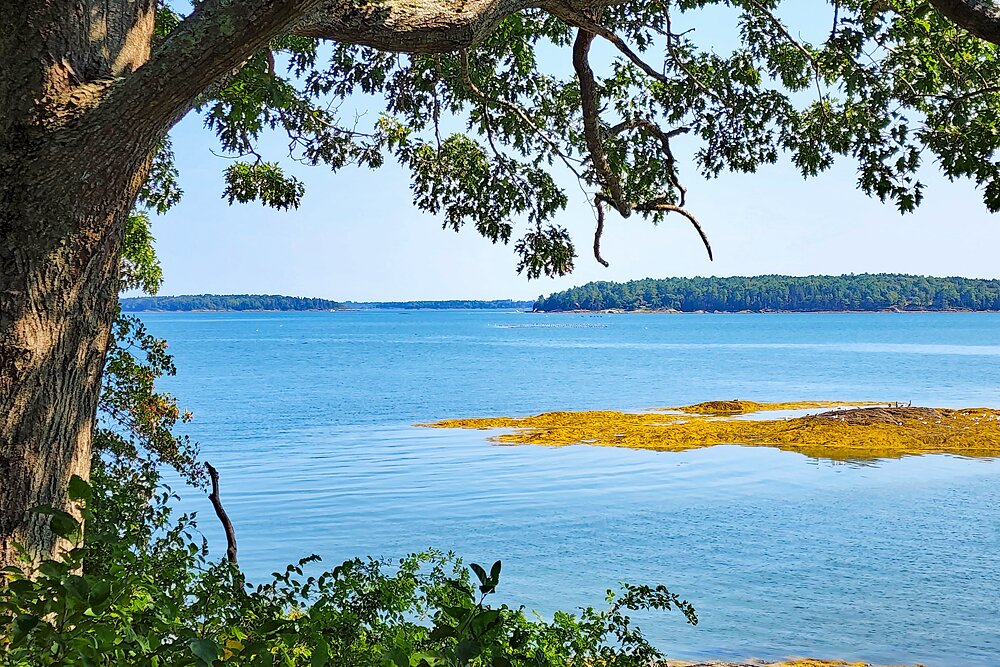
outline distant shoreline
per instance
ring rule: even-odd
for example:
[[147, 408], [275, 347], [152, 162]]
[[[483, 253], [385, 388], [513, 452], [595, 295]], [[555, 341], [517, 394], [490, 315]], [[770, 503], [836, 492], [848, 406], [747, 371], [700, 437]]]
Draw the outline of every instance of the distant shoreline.
[[1000, 311], [1000, 280], [894, 274], [846, 274], [838, 276], [824, 275], [802, 276], [775, 275], [646, 279], [617, 282], [600, 281], [592, 282], [539, 298], [534, 305], [537, 310], [548, 312], [581, 310], [586, 311], [670, 312], [677, 310], [688, 312], [919, 312], [987, 312]]
[[889, 308], [887, 309], [855, 310], [755, 310], [701, 310], [685, 311], [673, 309], [643, 309], [637, 310], [615, 309], [591, 310], [582, 309], [539, 311], [528, 311], [538, 314], [583, 314], [668, 315], [763, 314], [891, 314], [928, 313], [1000, 313], [1000, 310], [986, 309], [911, 309]]
[[334, 301], [321, 298], [258, 294], [200, 294], [194, 295], [146, 296], [120, 298], [122, 312], [327, 312], [379, 310], [524, 310], [533, 308], [534, 301], [505, 299], [485, 300], [467, 299], [392, 301]]
[[685, 311], [670, 309], [656, 309], [633, 310], [615, 309], [593, 310], [576, 309], [570, 310], [536, 311], [529, 308], [508, 308], [504, 307], [490, 308], [461, 308], [405, 307], [338, 308], [318, 309], [212, 309], [205, 308], [187, 309], [142, 308], [123, 309], [123, 312], [134, 313], [285, 313], [300, 312], [323, 313], [348, 313], [390, 311], [417, 312], [481, 312], [485, 311], [498, 312], [519, 312], [544, 315], [555, 314], [628, 315], [679, 315], [786, 314], [929, 314], [941, 313], [948, 314], [971, 313], [1000, 313], [1000, 310], [950, 309], [892, 309], [870, 310], [747, 310], [736, 311], [706, 310]]

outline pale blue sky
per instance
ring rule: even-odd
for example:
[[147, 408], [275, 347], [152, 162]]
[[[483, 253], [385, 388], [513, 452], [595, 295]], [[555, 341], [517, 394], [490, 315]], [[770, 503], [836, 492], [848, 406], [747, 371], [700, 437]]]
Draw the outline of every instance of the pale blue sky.
[[510, 247], [494, 246], [468, 228], [458, 233], [441, 229], [441, 221], [412, 207], [406, 174], [392, 164], [378, 171], [348, 169], [333, 175], [328, 169], [286, 166], [306, 182], [307, 192], [300, 209], [282, 213], [253, 204], [229, 206], [222, 197], [222, 172], [228, 162], [210, 154], [215, 140], [195, 116], [188, 117], [172, 132], [185, 195], [181, 204], [153, 224], [165, 276], [161, 294], [202, 293], [276, 293], [346, 300], [390, 300], [480, 298], [532, 298], [588, 281], [670, 276], [890, 272], [998, 278], [996, 255], [1000, 242], [1000, 219], [985, 210], [979, 194], [968, 182], [948, 183], [929, 165], [922, 179], [929, 185], [919, 212], [905, 216], [857, 191], [853, 162], [844, 161], [822, 176], [805, 182], [786, 162], [751, 175], [729, 175], [707, 181], [681, 156], [682, 174], [689, 191], [689, 208], [701, 219], [712, 241], [717, 260], [709, 262], [694, 231], [681, 218], [669, 218], [657, 228], [639, 218], [623, 220], [611, 214], [602, 249], [612, 267], [598, 266], [590, 252], [595, 217], [577, 187], [569, 188], [570, 206], [557, 220], [573, 232], [579, 255], [575, 272], [565, 278], [529, 281], [515, 272], [516, 259]]

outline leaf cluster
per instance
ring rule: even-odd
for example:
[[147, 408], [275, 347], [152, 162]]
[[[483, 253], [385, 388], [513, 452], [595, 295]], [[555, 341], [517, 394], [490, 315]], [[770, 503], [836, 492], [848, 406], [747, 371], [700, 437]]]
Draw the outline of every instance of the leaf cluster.
[[[623, 215], [635, 212], [656, 222], [686, 203], [680, 173], [690, 167], [709, 179], [725, 171], [753, 172], [786, 154], [804, 176], [816, 176], [842, 157], [856, 162], [859, 188], [907, 213], [923, 198], [922, 167], [931, 157], [948, 178], [970, 178], [981, 188], [988, 209], [1000, 209], [1000, 172], [995, 155], [1000, 142], [1000, 70], [996, 47], [955, 27], [922, 0], [839, 0], [815, 3], [815, 23], [794, 26], [783, 20], [793, 0], [660, 0], [617, 3], [593, 14], [527, 9], [510, 15], [471, 49], [435, 55], [402, 55], [346, 43], [329, 44], [296, 36], [280, 37], [205, 94], [199, 106], [207, 127], [218, 137], [223, 153], [240, 160], [225, 170], [229, 202], [254, 200], [280, 208], [297, 207], [305, 190], [301, 182], [258, 151], [268, 132], [288, 136], [288, 157], [311, 165], [379, 167], [392, 158], [410, 172], [414, 206], [442, 218], [443, 227], [457, 230], [468, 224], [494, 243], [514, 244], [519, 270], [531, 278], [570, 272], [576, 252], [570, 233], [556, 219], [569, 202], [565, 181], [577, 181], [589, 201], [602, 197]], [[579, 77], [567, 72], [568, 47], [580, 32], [594, 34], [604, 45], [594, 90], [584, 95]], [[702, 37], [708, 21], [729, 23], [733, 38], [723, 45]], [[595, 110], [599, 136], [587, 142], [587, 108]], [[157, 210], [173, 189], [149, 186]], [[161, 32], [168, 35], [178, 16], [168, 12], [160, 17]], [[153, 181], [168, 183], [175, 175], [161, 164]], [[685, 134], [682, 155], [664, 137]]]

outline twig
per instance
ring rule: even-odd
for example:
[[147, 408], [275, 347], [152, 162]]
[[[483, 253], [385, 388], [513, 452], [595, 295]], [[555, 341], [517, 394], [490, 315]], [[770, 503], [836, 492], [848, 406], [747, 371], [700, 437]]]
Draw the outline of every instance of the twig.
[[[559, 157], [564, 164], [574, 175], [579, 180], [583, 180], [581, 175], [555, 140], [532, 120], [525, 109], [518, 104], [511, 101], [498, 98], [492, 98], [484, 93], [473, 81], [469, 69], [469, 61], [468, 50], [461, 50], [460, 55], [460, 64], [462, 80], [469, 92], [484, 105], [484, 117], [488, 117], [490, 103], [503, 108], [515, 115], [539, 138], [548, 145], [554, 154]], [[492, 138], [488, 137], [492, 143]]]
[[208, 497], [212, 504], [217, 516], [222, 524], [225, 532], [227, 543], [227, 550], [226, 554], [228, 562], [234, 566], [238, 566], [237, 555], [237, 546], [235, 532], [233, 525], [228, 515], [221, 502], [219, 494], [219, 475], [217, 469], [206, 461], [205, 465], [208, 471], [211, 481], [212, 490]]
[[667, 202], [661, 199], [656, 199], [640, 204], [636, 205], [635, 210], [639, 211], [654, 212], [675, 212], [687, 218], [699, 235], [707, 252], [710, 261], [714, 261], [713, 252], [709, 240], [700, 223], [694, 216], [694, 215], [684, 208]]
[[671, 59], [674, 63], [696, 87], [700, 90], [707, 96], [723, 106], [729, 106], [720, 96], [696, 76], [691, 70], [688, 65], [676, 51], [672, 40], [686, 33], [674, 33], [672, 29], [671, 20], [669, 11], [665, 9], [664, 14], [666, 29], [665, 35], [666, 39], [666, 50]]

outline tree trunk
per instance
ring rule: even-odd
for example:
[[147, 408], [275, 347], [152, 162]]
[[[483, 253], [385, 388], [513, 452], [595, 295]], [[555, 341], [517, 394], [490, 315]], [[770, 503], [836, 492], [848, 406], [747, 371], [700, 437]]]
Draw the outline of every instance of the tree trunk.
[[101, 112], [101, 104], [116, 78], [128, 74], [149, 58], [155, 0], [82, 0], [71, 9], [45, 0], [0, 1], [0, 157], [0, 567], [16, 562], [18, 542], [37, 560], [58, 556], [61, 546], [48, 529], [46, 518], [29, 512], [43, 503], [67, 510], [66, 491], [71, 476], [89, 477], [92, 437], [103, 365], [117, 300], [120, 250], [127, 216], [147, 171], [155, 133], [129, 133], [131, 128]]
[[48, 529], [46, 517], [30, 513], [32, 508], [46, 504], [72, 512], [65, 493], [72, 475], [89, 478], [92, 436], [104, 362], [119, 289], [120, 253], [126, 221], [148, 173], [153, 150], [203, 89], [267, 44], [270, 37], [318, 0], [256, 0], [252, 3], [208, 2], [179, 30], [161, 59], [149, 61], [156, 0], [80, 0], [72, 8], [46, 0], [0, 0], [0, 567], [16, 564], [20, 544], [37, 560], [57, 557], [64, 546]]
[[[65, 494], [71, 475], [89, 478], [92, 436], [102, 370], [117, 302], [120, 245], [134, 193], [122, 185], [143, 170], [144, 164], [123, 165], [116, 178], [81, 162], [87, 155], [42, 157], [33, 156], [30, 165], [15, 159], [0, 168], [0, 333], [0, 566], [15, 560], [15, 541], [29, 549], [36, 558], [56, 557], [61, 546], [49, 531], [44, 516], [29, 514], [32, 508], [45, 503], [68, 511]], [[80, 181], [99, 175], [108, 185], [101, 199]]]

